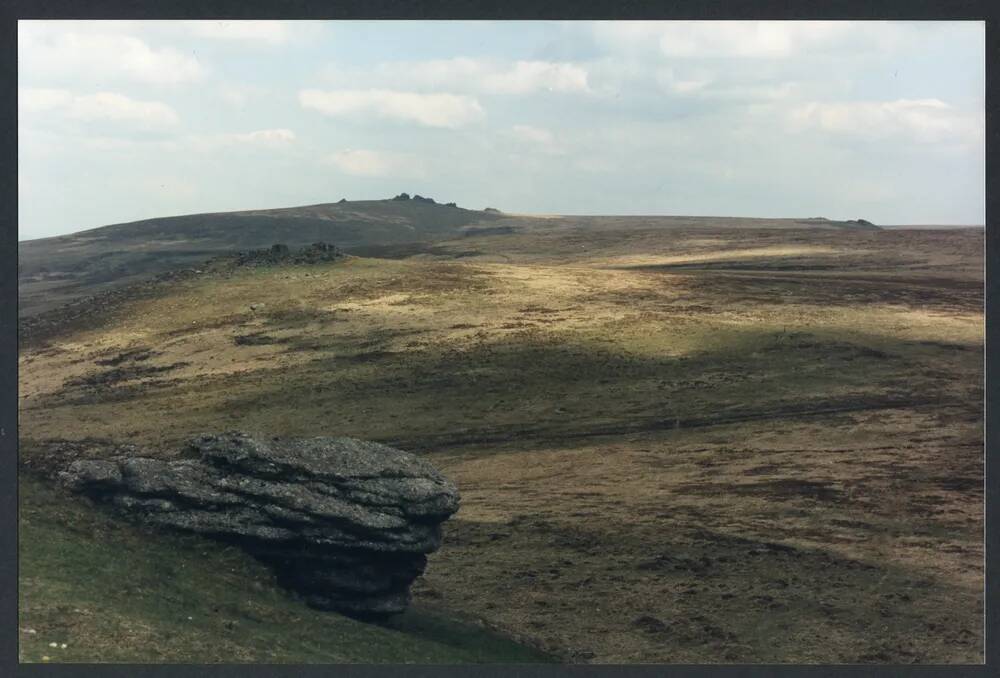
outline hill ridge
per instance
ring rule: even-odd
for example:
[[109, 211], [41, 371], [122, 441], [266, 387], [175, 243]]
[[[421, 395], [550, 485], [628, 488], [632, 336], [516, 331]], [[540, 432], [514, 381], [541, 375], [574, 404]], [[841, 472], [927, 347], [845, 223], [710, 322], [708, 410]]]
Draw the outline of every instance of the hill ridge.
[[[414, 254], [429, 253], [428, 246], [466, 236], [505, 237], [519, 232], [576, 229], [584, 231], [616, 231], [640, 227], [652, 230], [719, 226], [754, 229], [819, 228], [853, 230], [879, 230], [865, 220], [841, 221], [790, 218], [692, 217], [664, 216], [563, 216], [556, 218], [508, 214], [495, 209], [472, 210], [417, 195], [402, 194], [390, 199], [325, 202], [299, 206], [179, 215], [111, 224], [64, 235], [18, 242], [19, 318], [58, 307], [69, 301], [170, 271], [192, 267], [220, 254], [272, 246], [275, 242], [298, 248], [317, 242], [330, 243], [350, 254], [385, 256], [394, 251]], [[399, 245], [422, 244], [415, 250]]]

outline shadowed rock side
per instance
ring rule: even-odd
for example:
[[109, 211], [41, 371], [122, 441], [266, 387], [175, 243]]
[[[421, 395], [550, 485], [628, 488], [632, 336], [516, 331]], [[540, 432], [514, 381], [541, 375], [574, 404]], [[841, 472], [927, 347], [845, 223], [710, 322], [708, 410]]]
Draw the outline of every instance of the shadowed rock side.
[[109, 460], [77, 460], [59, 474], [62, 482], [71, 489], [111, 503], [130, 516], [144, 523], [195, 533], [235, 543], [274, 568], [282, 585], [301, 593], [310, 606], [366, 617], [386, 616], [404, 611], [410, 600], [409, 586], [424, 571], [427, 554], [436, 550], [442, 541], [440, 524], [458, 509], [459, 497], [456, 487], [427, 463], [410, 454], [380, 444], [348, 438], [265, 439], [236, 431], [220, 435], [204, 435], [189, 442], [189, 449], [200, 457], [167, 461], [149, 458], [119, 456]]

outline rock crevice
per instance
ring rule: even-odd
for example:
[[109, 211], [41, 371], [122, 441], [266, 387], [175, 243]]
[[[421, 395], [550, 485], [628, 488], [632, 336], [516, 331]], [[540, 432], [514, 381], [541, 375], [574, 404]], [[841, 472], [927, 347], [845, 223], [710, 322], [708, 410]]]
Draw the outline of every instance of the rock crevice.
[[441, 523], [458, 509], [459, 496], [455, 485], [422, 459], [385, 445], [348, 438], [274, 439], [233, 432], [196, 438], [189, 442], [188, 457], [171, 460], [135, 456], [73, 461], [59, 476], [66, 487], [110, 503], [132, 518], [148, 524], [203, 535], [236, 544], [272, 566], [282, 584], [300, 593], [311, 606], [362, 616], [380, 616], [402, 612], [409, 602], [409, 586], [424, 570], [427, 555], [441, 546]]

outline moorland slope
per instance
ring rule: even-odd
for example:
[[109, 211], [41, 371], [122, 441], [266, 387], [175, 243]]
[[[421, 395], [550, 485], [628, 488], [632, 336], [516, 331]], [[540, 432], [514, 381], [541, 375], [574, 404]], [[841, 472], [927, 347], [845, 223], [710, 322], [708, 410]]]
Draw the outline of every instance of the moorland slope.
[[196, 266], [219, 253], [265, 247], [279, 242], [295, 248], [315, 242], [330, 242], [347, 249], [362, 246], [436, 240], [455, 236], [463, 227], [496, 219], [495, 213], [474, 211], [428, 201], [412, 200], [341, 201], [300, 207], [166, 217], [101, 227], [56, 237], [23, 241], [18, 246], [20, 316], [55, 307], [69, 300], [166, 271]]
[[[530, 228], [499, 217], [490, 231], [395, 250], [390, 258], [355, 256], [318, 264], [220, 270], [165, 283], [24, 344], [19, 360], [22, 464], [41, 478], [59, 463], [59, 439], [129, 441], [168, 456], [193, 433], [236, 428], [285, 436], [344, 435], [384, 442], [423, 455], [457, 484], [464, 500], [415, 591], [417, 603], [474, 619], [570, 662], [697, 662], [950, 663], [982, 661], [983, 522], [982, 387], [983, 331], [982, 230], [920, 231], [693, 223], [664, 228], [644, 220], [539, 219]], [[70, 573], [22, 568], [33, 602], [21, 619], [55, 623]], [[149, 584], [135, 594], [152, 607], [168, 593]], [[222, 632], [207, 618], [196, 622], [209, 637]], [[33, 492], [54, 492], [40, 479]]]
[[581, 217], [549, 219], [504, 214], [496, 210], [469, 210], [418, 196], [403, 200], [345, 201], [288, 208], [174, 216], [106, 226], [61, 236], [20, 242], [18, 248], [19, 317], [58, 307], [72, 300], [143, 279], [162, 272], [198, 266], [211, 257], [226, 252], [267, 247], [278, 242], [295, 248], [316, 242], [329, 242], [353, 254], [383, 257], [407, 256], [416, 252], [435, 253], [434, 243], [466, 235], [543, 231], [550, 233], [564, 228], [607, 231], [638, 228], [669, 229], [697, 227], [872, 229], [867, 222], [838, 222], [821, 219], [746, 219], [703, 217]]

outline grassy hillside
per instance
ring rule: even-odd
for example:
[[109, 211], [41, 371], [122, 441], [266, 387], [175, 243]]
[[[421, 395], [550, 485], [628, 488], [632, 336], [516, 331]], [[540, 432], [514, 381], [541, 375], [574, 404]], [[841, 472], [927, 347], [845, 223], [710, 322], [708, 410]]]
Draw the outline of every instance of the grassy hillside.
[[[486, 620], [490, 626], [574, 662], [976, 662], [982, 660], [982, 361], [983, 355], [982, 232], [692, 227], [605, 230], [578, 226], [473, 235], [437, 242], [434, 251], [397, 259], [353, 258], [323, 265], [266, 268], [198, 276], [164, 286], [25, 346], [20, 357], [23, 463], [42, 472], [59, 464], [53, 439], [103, 438], [140, 443], [164, 455], [195, 432], [239, 428], [279, 435], [349, 435], [389, 442], [424, 455], [457, 483], [464, 499], [415, 594], [418, 604]], [[33, 583], [35, 600], [58, 605], [57, 565]]]
[[494, 211], [476, 211], [420, 200], [347, 201], [289, 208], [167, 217], [101, 227], [63, 236], [20, 242], [19, 247], [19, 312], [22, 317], [57, 307], [67, 301], [143, 279], [164, 271], [200, 266], [206, 259], [224, 252], [269, 246], [280, 242], [295, 248], [322, 240], [362, 256], [397, 257], [418, 253], [439, 254], [436, 243], [467, 235], [526, 233], [558, 234], [567, 230], [612, 234], [627, 230], [644, 229], [658, 231], [690, 228], [878, 230], [871, 225], [815, 219], [752, 219], [705, 217], [567, 217], [545, 218], [509, 215]]
[[342, 202], [291, 208], [169, 217], [107, 226], [56, 237], [20, 242], [18, 255], [20, 312], [21, 316], [54, 307], [67, 300], [169, 270], [195, 266], [222, 252], [264, 247], [280, 242], [295, 247], [322, 241], [349, 249], [366, 245], [436, 240], [455, 236], [463, 226], [494, 220], [499, 215], [420, 201], [383, 200]]

